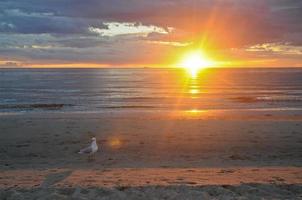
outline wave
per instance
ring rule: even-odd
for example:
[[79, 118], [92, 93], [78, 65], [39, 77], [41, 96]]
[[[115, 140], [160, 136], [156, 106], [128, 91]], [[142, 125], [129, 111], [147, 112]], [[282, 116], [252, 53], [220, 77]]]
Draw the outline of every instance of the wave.
[[133, 109], [138, 108], [136, 109], [143, 108], [159, 108], [156, 106], [140, 105], [128, 105], [122, 106], [122, 105], [120, 106], [98, 106], [97, 108], [112, 109], [119, 109], [126, 108]]
[[232, 100], [239, 103], [248, 103], [265, 102], [302, 102], [302, 97], [300, 96], [267, 96], [257, 97], [245, 96], [242, 96], [238, 97], [234, 97], [230, 99]]

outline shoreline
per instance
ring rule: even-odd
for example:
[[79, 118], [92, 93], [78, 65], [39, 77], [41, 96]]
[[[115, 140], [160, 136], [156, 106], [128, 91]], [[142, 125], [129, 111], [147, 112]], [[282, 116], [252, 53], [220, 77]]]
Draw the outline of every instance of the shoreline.
[[89, 119], [100, 119], [104, 118], [117, 119], [153, 119], [181, 120], [250, 120], [283, 121], [302, 121], [302, 116], [301, 109], [294, 109], [288, 108], [284, 110], [280, 109], [274, 109], [268, 108], [270, 109], [200, 109], [178, 110], [174, 111], [162, 110], [137, 110], [109, 111], [111, 110], [101, 112], [97, 111], [57, 111], [53, 112], [49, 111], [35, 112], [0, 112], [0, 119], [12, 118], [21, 119], [25, 117], [28, 119], [78, 119], [82, 118]]

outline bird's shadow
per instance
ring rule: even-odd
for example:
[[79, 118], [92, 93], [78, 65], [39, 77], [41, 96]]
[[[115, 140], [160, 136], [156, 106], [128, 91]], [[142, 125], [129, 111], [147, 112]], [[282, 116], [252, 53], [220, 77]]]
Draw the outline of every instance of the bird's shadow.
[[68, 177], [72, 174], [72, 171], [70, 170], [66, 171], [56, 173], [48, 174], [45, 178], [45, 179], [40, 186], [42, 188], [46, 188], [50, 187], [55, 184], [62, 181]]

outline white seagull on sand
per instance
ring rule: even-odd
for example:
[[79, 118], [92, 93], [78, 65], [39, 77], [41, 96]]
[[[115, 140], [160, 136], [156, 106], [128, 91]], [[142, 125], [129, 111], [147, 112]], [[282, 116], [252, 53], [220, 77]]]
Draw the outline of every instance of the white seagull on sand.
[[97, 152], [98, 150], [98, 146], [96, 142], [96, 138], [94, 137], [90, 140], [92, 140], [91, 144], [85, 148], [82, 149], [77, 153], [82, 154], [93, 154]]

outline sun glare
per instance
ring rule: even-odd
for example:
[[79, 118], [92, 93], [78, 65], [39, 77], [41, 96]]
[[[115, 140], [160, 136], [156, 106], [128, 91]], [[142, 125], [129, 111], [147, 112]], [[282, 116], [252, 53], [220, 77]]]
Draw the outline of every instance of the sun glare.
[[182, 59], [181, 66], [184, 67], [194, 78], [198, 73], [199, 71], [212, 65], [213, 65], [213, 62], [206, 57], [202, 52], [198, 51], [194, 52], [192, 52], [184, 56], [183, 61]]

